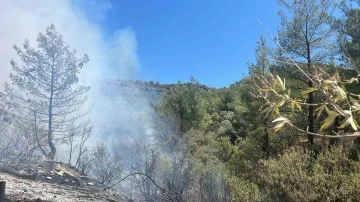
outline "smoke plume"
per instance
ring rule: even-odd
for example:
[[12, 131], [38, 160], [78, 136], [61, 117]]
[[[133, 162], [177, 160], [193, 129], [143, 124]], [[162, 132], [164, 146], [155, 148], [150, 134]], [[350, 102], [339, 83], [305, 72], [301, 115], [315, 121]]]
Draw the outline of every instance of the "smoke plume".
[[[80, 76], [80, 83], [91, 87], [89, 103], [94, 106], [90, 117], [94, 126], [94, 134], [90, 142], [94, 144], [100, 141], [110, 141], [120, 135], [127, 135], [127, 140], [143, 139], [143, 135], [150, 135], [152, 132], [151, 126], [152, 124], [148, 114], [154, 113], [144, 98], [141, 106], [133, 106], [119, 94], [116, 99], [107, 97], [103, 94], [104, 89], [102, 83], [104, 78], [121, 79], [130, 79], [137, 74], [140, 66], [138, 61], [136, 52], [137, 46], [136, 37], [134, 31], [129, 27], [119, 29], [110, 34], [105, 32], [100, 25], [106, 20], [106, 14], [112, 7], [110, 1], [104, 0], [36, 0], [28, 1], [18, 0], [8, 1], [2, 0], [0, 8], [0, 84], [0, 92], [4, 89], [3, 85], [5, 81], [9, 81], [9, 75], [11, 72], [10, 60], [13, 59], [21, 64], [18, 57], [13, 49], [14, 44], [21, 47], [25, 39], [29, 39], [31, 46], [36, 47], [36, 38], [39, 32], [45, 32], [46, 27], [54, 24], [56, 28], [63, 36], [64, 40], [72, 49], [76, 49], [80, 58], [84, 53], [89, 56], [90, 60], [84, 67]], [[123, 128], [119, 131], [115, 131], [114, 128]]]

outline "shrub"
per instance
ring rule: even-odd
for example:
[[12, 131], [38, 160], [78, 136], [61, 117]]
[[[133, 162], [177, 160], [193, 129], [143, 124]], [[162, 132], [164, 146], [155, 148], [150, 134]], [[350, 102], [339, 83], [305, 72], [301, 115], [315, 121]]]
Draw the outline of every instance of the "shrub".
[[357, 201], [360, 194], [360, 163], [349, 159], [347, 150], [342, 146], [337, 146], [320, 152], [316, 159], [310, 157], [309, 152], [298, 151], [294, 149], [276, 159], [269, 160], [264, 162], [264, 169], [259, 173], [261, 185], [268, 193], [271, 200], [278, 201], [351, 201]]
[[91, 174], [92, 174], [99, 180], [101, 184], [108, 185], [112, 183], [112, 182], [120, 177], [121, 171], [121, 158], [116, 155], [112, 155], [108, 150], [104, 144], [100, 144], [95, 147], [95, 148], [93, 152], [93, 157], [91, 161]]
[[260, 201], [261, 197], [261, 195], [257, 185], [255, 183], [236, 177], [232, 176], [226, 179], [229, 189], [230, 197], [230, 201], [243, 202], [253, 202]]

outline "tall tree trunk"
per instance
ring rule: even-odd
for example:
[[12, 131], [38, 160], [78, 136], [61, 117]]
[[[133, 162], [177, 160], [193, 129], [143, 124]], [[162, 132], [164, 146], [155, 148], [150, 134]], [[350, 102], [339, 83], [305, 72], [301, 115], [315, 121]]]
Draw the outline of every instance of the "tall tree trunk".
[[264, 133], [265, 131], [264, 142], [262, 148], [263, 152], [265, 152], [266, 158], [267, 159], [269, 159], [270, 154], [269, 147], [269, 134], [267, 128], [267, 119], [264, 119]]
[[52, 120], [53, 116], [52, 111], [53, 107], [52, 105], [53, 101], [54, 85], [54, 61], [53, 63], [51, 75], [51, 87], [50, 92], [49, 107], [48, 112], [49, 110], [48, 119], [48, 137], [47, 135], [48, 140], [48, 144], [50, 148], [50, 152], [49, 159], [50, 157], [53, 161], [55, 156], [56, 150], [56, 149], [53, 143], [52, 138]]
[[[265, 141], [264, 143], [266, 155], [266, 159], [269, 159], [270, 155], [269, 146], [269, 134], [267, 126], [267, 118], [264, 119], [265, 135]], [[266, 65], [264, 59], [266, 57], [263, 57], [261, 63], [262, 61], [262, 73], [263, 77], [265, 77], [265, 73]], [[262, 49], [263, 47], [264, 46], [266, 45], [264, 44], [266, 43], [262, 42]]]
[[[314, 106], [310, 105], [314, 103], [314, 97], [313, 92], [312, 92], [308, 94], [308, 105], [309, 103], [308, 110], [308, 132], [313, 133], [314, 133]], [[307, 61], [308, 73], [311, 78], [311, 66], [312, 62], [311, 57], [311, 51], [310, 42], [308, 39], [308, 28], [306, 24], [306, 36], [307, 42], [306, 40], [307, 56]], [[314, 141], [314, 136], [310, 134], [308, 134], [308, 141], [310, 146], [312, 146]], [[311, 88], [313, 87], [313, 84], [311, 80], [309, 80], [308, 83], [308, 87]]]
[[37, 126], [37, 116], [35, 111], [33, 112], [34, 114], [34, 121], [35, 135], [38, 146], [40, 150], [43, 154], [44, 156], [48, 156], [47, 155], [45, 151], [42, 147], [40, 143], [40, 142]]
[[[338, 115], [335, 119], [333, 129], [333, 131], [337, 133], [339, 130], [339, 118]], [[339, 142], [339, 140], [335, 138], [330, 138], [329, 141], [329, 148]]]

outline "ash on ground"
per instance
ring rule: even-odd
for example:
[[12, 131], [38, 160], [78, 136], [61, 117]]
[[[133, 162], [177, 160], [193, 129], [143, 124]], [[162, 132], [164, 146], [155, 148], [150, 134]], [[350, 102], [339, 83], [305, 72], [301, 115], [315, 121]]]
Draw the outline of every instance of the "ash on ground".
[[56, 201], [60, 202], [75, 201], [132, 201], [123, 194], [113, 189], [106, 189], [96, 181], [89, 178], [76, 171], [73, 167], [61, 163], [46, 161], [40, 164], [38, 163], [30, 163], [23, 165], [19, 165], [15, 167], [11, 167], [4, 164], [0, 163], [0, 181], [6, 181], [5, 200], [10, 202], [15, 201]]

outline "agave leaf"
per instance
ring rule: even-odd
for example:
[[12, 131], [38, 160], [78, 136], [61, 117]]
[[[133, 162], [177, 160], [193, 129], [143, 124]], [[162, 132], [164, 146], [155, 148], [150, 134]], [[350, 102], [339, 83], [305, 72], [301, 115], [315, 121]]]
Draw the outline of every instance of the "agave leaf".
[[341, 101], [346, 99], [346, 95], [345, 91], [340, 87], [338, 85], [334, 90], [334, 91], [336, 95], [334, 99], [336, 101]]
[[284, 84], [285, 80], [284, 79], [284, 83], [278, 75], [277, 74], [278, 83], [280, 87], [284, 90], [285, 90], [285, 82]]
[[355, 119], [353, 119], [353, 121], [351, 123], [352, 128], [356, 131], [358, 131], [358, 125]]
[[269, 107], [267, 107], [261, 111], [262, 114], [265, 113], [270, 109], [271, 109], [270, 105]]
[[326, 105], [325, 104], [325, 109], [327, 113], [328, 114], [329, 114], [329, 110], [330, 111]]
[[283, 123], [280, 123], [275, 126], [274, 127], [274, 132], [278, 132], [282, 129], [285, 124], [285, 122], [281, 122]]
[[346, 120], [345, 120], [341, 126], [338, 128], [343, 128], [351, 124], [352, 121], [353, 123], [353, 117], [352, 116], [350, 117]]
[[351, 96], [349, 96], [349, 100], [352, 102], [356, 102], [358, 101]]
[[[288, 121], [288, 119], [284, 117], [280, 117], [276, 118], [276, 119], [272, 121], [272, 123], [278, 123], [274, 127], [274, 132], [276, 132], [280, 131], [283, 127]], [[278, 122], [281, 122], [279, 123]]]
[[358, 78], [352, 78], [349, 80], [345, 80], [345, 82], [350, 83], [350, 84], [354, 82], [355, 80], [358, 84], [359, 83]]
[[265, 113], [264, 119], [265, 118], [266, 119], [272, 111], [274, 109], [270, 106], [266, 108], [260, 113], [264, 114]]
[[306, 90], [301, 92], [303, 94], [308, 94], [318, 90], [318, 89], [314, 87], [311, 87]]
[[283, 99], [279, 101], [276, 105], [277, 109], [278, 108], [282, 106], [283, 106], [286, 100], [287, 99]]
[[324, 84], [336, 84], [336, 81], [331, 80], [327, 79], [329, 80], [324, 80]]
[[283, 117], [280, 117], [276, 118], [276, 119], [272, 121], [272, 123], [281, 122], [286, 122], [289, 120], [287, 118]]
[[292, 114], [293, 115], [294, 115], [295, 105], [295, 101], [291, 101], [290, 106], [291, 106]]
[[327, 129], [328, 128], [334, 123], [335, 119], [338, 115], [335, 111], [328, 110], [327, 113], [328, 111], [328, 116], [324, 121], [324, 122], [321, 127], [320, 130], [321, 132], [323, 129]]
[[360, 110], [360, 106], [359, 102], [355, 101], [353, 101], [353, 105], [350, 107], [354, 110], [352, 111], [359, 111]]
[[265, 119], [272, 113], [273, 109], [274, 108], [269, 107], [269, 110], [267, 112], [264, 117]]
[[317, 120], [318, 120], [323, 111], [326, 106], [327, 105], [321, 105], [320, 107], [315, 110], [316, 111], [318, 111], [317, 116]]
[[346, 120], [344, 122], [339, 128], [343, 128], [349, 125], [352, 125], [350, 126], [354, 129], [353, 130], [357, 131], [358, 129], [357, 124], [355, 119], [353, 119], [353, 116], [351, 116]]
[[352, 116], [352, 114], [350, 110], [343, 110], [344, 113], [350, 116]]

